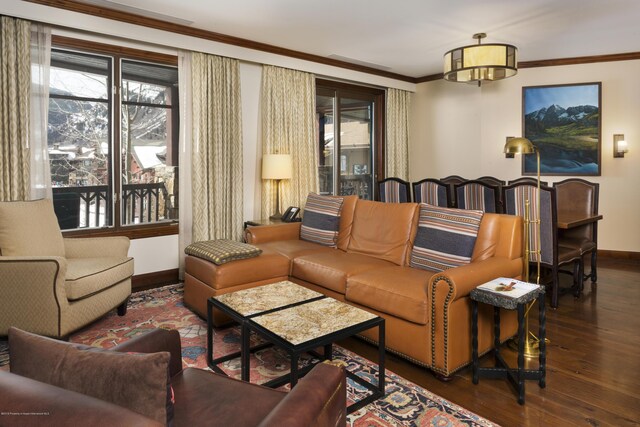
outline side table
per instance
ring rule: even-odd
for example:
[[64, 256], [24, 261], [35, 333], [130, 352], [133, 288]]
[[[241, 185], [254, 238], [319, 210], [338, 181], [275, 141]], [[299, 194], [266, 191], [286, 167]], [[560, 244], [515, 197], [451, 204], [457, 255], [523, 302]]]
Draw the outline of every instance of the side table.
[[[545, 290], [543, 286], [538, 287], [516, 298], [511, 297], [485, 289], [477, 288], [469, 292], [472, 304], [472, 339], [473, 383], [478, 384], [479, 378], [507, 378], [518, 391], [518, 404], [524, 404], [525, 398], [525, 380], [537, 380], [541, 388], [546, 387], [546, 355], [545, 334], [546, 330], [545, 305]], [[494, 306], [494, 355], [496, 360], [495, 367], [480, 367], [478, 353], [478, 302], [480, 302]], [[539, 336], [540, 340], [539, 369], [524, 370], [524, 352], [525, 330], [524, 326], [526, 305], [534, 301], [538, 299], [539, 313]], [[518, 368], [509, 367], [500, 353], [500, 308], [518, 311]]]

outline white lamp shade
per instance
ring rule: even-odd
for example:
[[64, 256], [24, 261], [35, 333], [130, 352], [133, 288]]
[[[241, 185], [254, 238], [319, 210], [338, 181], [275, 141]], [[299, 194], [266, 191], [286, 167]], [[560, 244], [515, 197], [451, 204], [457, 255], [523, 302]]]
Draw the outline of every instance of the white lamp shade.
[[262, 179], [271, 179], [275, 180], [286, 179], [291, 179], [292, 175], [292, 160], [290, 154], [264, 154], [262, 160]]

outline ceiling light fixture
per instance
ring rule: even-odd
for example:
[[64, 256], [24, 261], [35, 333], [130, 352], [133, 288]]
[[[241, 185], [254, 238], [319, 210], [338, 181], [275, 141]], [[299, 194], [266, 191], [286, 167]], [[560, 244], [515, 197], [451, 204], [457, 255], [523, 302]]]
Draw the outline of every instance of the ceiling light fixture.
[[478, 82], [479, 87], [483, 81], [493, 81], [511, 77], [517, 74], [517, 49], [514, 45], [502, 44], [481, 44], [482, 39], [487, 37], [485, 33], [473, 34], [473, 38], [478, 40], [478, 44], [456, 48], [444, 54], [444, 79], [448, 81], [470, 83]]

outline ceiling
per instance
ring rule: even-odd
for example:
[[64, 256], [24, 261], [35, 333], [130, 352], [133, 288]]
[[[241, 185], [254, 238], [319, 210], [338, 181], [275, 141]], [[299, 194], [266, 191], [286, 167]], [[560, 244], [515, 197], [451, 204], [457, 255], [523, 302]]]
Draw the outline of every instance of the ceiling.
[[198, 28], [326, 57], [338, 59], [412, 77], [419, 77], [442, 73], [442, 55], [450, 49], [473, 43], [472, 34], [479, 32], [488, 33], [484, 43], [507, 43], [516, 45], [519, 50], [519, 61], [527, 61], [634, 52], [640, 52], [640, 0], [373, 0], [326, 0], [322, 1], [298, 0], [239, 0], [233, 1], [181, 0], [176, 7], [176, 0], [83, 0], [84, 2], [127, 11]]

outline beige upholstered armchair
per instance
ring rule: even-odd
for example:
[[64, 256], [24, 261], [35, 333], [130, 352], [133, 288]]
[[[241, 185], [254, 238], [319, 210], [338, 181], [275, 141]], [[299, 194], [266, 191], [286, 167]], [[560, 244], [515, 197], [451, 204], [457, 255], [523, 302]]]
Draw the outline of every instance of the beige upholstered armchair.
[[79, 238], [73, 239], [63, 238], [50, 199], [22, 202], [0, 202], [0, 336], [6, 336], [10, 326], [53, 337], [65, 337], [117, 307], [119, 315], [125, 315], [127, 301], [131, 292], [131, 277], [133, 273], [133, 259], [128, 257], [129, 239], [125, 237]]

